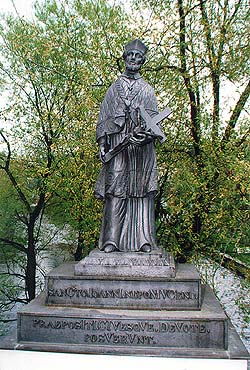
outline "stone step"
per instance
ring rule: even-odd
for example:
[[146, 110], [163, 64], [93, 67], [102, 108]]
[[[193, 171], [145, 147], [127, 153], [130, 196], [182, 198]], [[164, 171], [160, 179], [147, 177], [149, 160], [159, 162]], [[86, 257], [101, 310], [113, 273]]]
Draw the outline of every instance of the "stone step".
[[201, 310], [201, 279], [195, 267], [190, 264], [181, 264], [177, 265], [175, 278], [166, 278], [160, 277], [156, 278], [113, 276], [114, 275], [105, 276], [101, 275], [85, 276], [78, 276], [74, 275], [75, 267], [75, 263], [69, 263], [60, 266], [49, 273], [46, 277], [46, 304], [57, 306], [69, 306], [101, 308], [143, 309], [172, 310]]
[[74, 348], [82, 348], [83, 353], [107, 353], [122, 354], [126, 353], [137, 354], [143, 352], [147, 354], [159, 354], [164, 355], [164, 351], [179, 349], [184, 351], [203, 349], [226, 351], [228, 343], [228, 321], [226, 316], [210, 288], [206, 286], [204, 290], [204, 298], [201, 311], [174, 311], [103, 309], [91, 309], [45, 306], [45, 297], [42, 295], [23, 308], [18, 314], [18, 347], [23, 348], [36, 349], [44, 344], [48, 350], [64, 351], [67, 346], [68, 350], [74, 352]]

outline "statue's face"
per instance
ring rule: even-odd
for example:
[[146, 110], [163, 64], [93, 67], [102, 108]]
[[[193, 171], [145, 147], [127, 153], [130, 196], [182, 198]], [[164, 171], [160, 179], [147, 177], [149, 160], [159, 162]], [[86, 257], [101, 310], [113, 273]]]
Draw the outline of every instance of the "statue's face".
[[131, 72], [135, 72], [139, 71], [144, 61], [143, 54], [137, 50], [130, 50], [127, 54], [125, 58], [125, 65], [127, 70]]

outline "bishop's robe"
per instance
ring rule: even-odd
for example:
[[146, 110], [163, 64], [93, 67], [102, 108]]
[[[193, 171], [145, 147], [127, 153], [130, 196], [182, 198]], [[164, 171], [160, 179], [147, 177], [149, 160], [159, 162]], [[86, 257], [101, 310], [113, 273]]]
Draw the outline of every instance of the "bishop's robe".
[[[157, 189], [157, 168], [154, 139], [151, 139], [148, 143], [142, 146], [131, 144], [119, 153], [107, 163], [103, 165], [95, 187], [96, 197], [104, 200], [104, 211], [98, 249], [102, 250], [109, 244], [113, 244], [118, 251], [139, 251], [144, 245], [149, 244], [152, 249], [156, 249], [155, 230], [154, 199]], [[133, 80], [123, 75], [108, 89], [101, 107], [97, 125], [96, 135], [97, 141], [105, 140], [110, 149], [116, 147], [128, 133], [132, 132], [138, 123], [138, 106], [143, 105], [151, 117], [158, 113], [156, 97], [152, 88], [138, 73]], [[129, 109], [129, 120], [124, 117]]]

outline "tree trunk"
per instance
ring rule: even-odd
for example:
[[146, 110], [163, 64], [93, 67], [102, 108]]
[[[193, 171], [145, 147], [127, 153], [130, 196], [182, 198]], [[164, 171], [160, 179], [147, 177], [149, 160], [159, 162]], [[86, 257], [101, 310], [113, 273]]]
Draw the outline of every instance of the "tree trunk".
[[26, 277], [26, 290], [28, 294], [28, 301], [30, 301], [35, 298], [36, 288], [36, 257], [35, 250], [34, 229], [34, 223], [33, 221], [28, 224], [28, 241], [27, 256]]
[[83, 218], [84, 217], [80, 216], [78, 218], [78, 243], [76, 251], [74, 254], [74, 257], [75, 261], [80, 261], [85, 253], [83, 253], [84, 245], [84, 233], [82, 225]]
[[81, 232], [79, 231], [78, 237], [78, 241], [77, 248], [74, 254], [74, 257], [75, 261], [80, 261], [83, 257], [83, 236]]

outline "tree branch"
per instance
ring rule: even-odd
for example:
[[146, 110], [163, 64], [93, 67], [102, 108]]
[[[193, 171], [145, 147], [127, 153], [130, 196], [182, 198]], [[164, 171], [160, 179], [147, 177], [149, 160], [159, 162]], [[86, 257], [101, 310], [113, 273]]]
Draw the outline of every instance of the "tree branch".
[[0, 322], [3, 323], [8, 323], [17, 321], [17, 319], [0, 319]]
[[250, 134], [250, 129], [248, 129], [244, 135], [236, 142], [236, 146], [239, 147], [243, 144], [244, 144], [244, 143], [249, 136]]
[[12, 276], [20, 279], [25, 280], [25, 275], [19, 273], [15, 273], [10, 271], [6, 272], [3, 273], [2, 271], [0, 274], [2, 276], [6, 276], [4, 275], [8, 276]]
[[17, 210], [15, 210], [15, 215], [17, 219], [27, 226], [28, 224], [28, 218], [24, 215], [19, 214]]
[[1, 166], [1, 167], [6, 173], [9, 178], [9, 179], [16, 190], [19, 196], [19, 197], [25, 206], [28, 212], [32, 211], [31, 210], [30, 204], [19, 186], [16, 180], [16, 179], [10, 169], [11, 151], [9, 142], [1, 130], [0, 133], [7, 146], [8, 152], [5, 164], [5, 166]]
[[221, 148], [224, 149], [227, 142], [229, 141], [230, 137], [232, 131], [235, 127], [239, 117], [249, 97], [250, 93], [250, 80], [249, 80], [236, 105], [231, 115], [230, 119], [228, 123], [223, 137], [221, 141]]
[[5, 166], [1, 166], [1, 168], [5, 170], [5, 171], [9, 169], [11, 155], [11, 151], [10, 144], [3, 132], [4, 131], [0, 130], [0, 134], [7, 146], [7, 151], [8, 153], [6, 158], [2, 158], [0, 159], [5, 159]]
[[2, 242], [14, 247], [16, 249], [22, 252], [27, 253], [27, 248], [26, 248], [21, 244], [17, 242], [4, 238], [0, 238], [0, 242]]
[[219, 112], [220, 102], [220, 73], [222, 53], [224, 46], [225, 37], [226, 30], [225, 23], [227, 0], [225, 1], [224, 12], [224, 17], [222, 29], [220, 34], [219, 49], [217, 59], [213, 41], [212, 39], [211, 26], [209, 22], [206, 10], [203, 2], [200, 0], [200, 7], [202, 19], [204, 26], [209, 62], [209, 67], [211, 72], [211, 76], [213, 89], [213, 118], [212, 137], [215, 141], [218, 137], [219, 118], [220, 110]]
[[27, 303], [27, 301], [28, 300], [17, 297], [12, 297], [8, 294], [7, 293], [7, 292], [0, 288], [0, 293], [2, 293], [6, 298], [7, 296], [8, 302], [6, 302], [6, 306], [7, 304], [18, 303]]
[[194, 150], [197, 159], [200, 155], [200, 133], [199, 116], [198, 112], [199, 110], [197, 106], [196, 96], [193, 88], [191, 83], [191, 79], [188, 72], [187, 68], [186, 49], [186, 26], [184, 10], [183, 5], [183, 0], [178, 0], [179, 20], [180, 24], [179, 28], [180, 28], [179, 36], [181, 69], [187, 91], [189, 96], [191, 111], [191, 131], [194, 142]]

